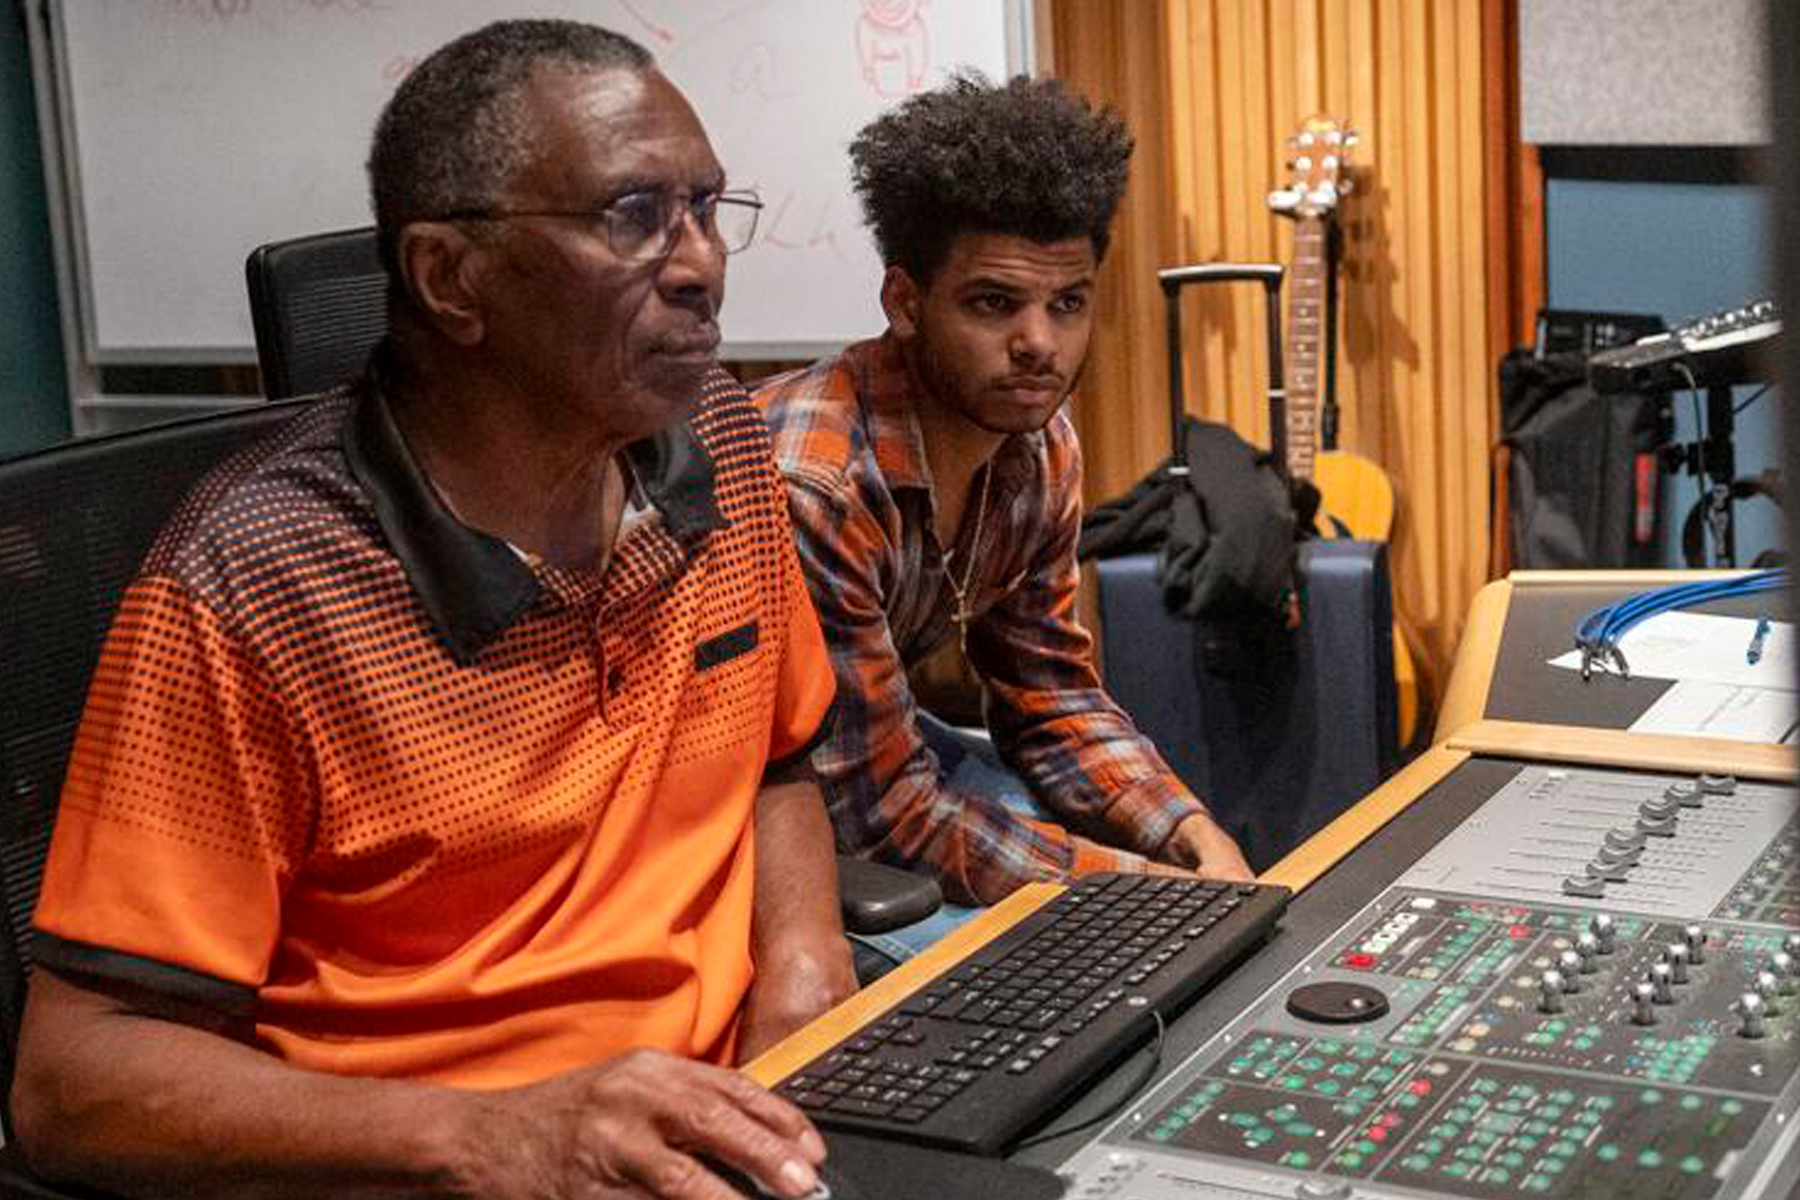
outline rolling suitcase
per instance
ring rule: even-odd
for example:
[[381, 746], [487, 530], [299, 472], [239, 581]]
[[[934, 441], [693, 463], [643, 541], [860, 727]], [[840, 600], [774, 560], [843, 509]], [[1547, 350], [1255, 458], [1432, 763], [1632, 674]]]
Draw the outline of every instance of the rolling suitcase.
[[[1298, 550], [1296, 572], [1302, 619], [1292, 632], [1225, 620], [1191, 620], [1168, 611], [1154, 553], [1132, 553], [1097, 561], [1102, 671], [1108, 691], [1239, 843], [1254, 868], [1265, 869], [1381, 782], [1397, 765], [1391, 590], [1385, 543], [1345, 539], [1307, 541]], [[1267, 299], [1271, 371], [1270, 398], [1277, 462], [1284, 462], [1279, 307], [1280, 266], [1257, 264], [1208, 264], [1159, 272], [1167, 304], [1170, 371], [1170, 418], [1176, 453], [1170, 470], [1185, 469], [1179, 303], [1183, 287], [1211, 282], [1260, 281]]]

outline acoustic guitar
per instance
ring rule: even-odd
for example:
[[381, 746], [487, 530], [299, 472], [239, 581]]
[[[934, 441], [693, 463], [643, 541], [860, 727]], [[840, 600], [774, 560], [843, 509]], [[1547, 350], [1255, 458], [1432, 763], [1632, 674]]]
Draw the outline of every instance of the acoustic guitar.
[[[1290, 178], [1287, 186], [1269, 194], [1270, 208], [1295, 220], [1293, 257], [1286, 274], [1287, 303], [1284, 371], [1287, 387], [1284, 419], [1285, 463], [1290, 480], [1311, 481], [1321, 496], [1316, 523], [1319, 534], [1389, 542], [1396, 512], [1394, 487], [1384, 470], [1366, 457], [1320, 445], [1321, 378], [1333, 332], [1327, 325], [1333, 284], [1332, 225], [1340, 199], [1353, 189], [1348, 157], [1358, 138], [1332, 118], [1314, 115], [1288, 141]], [[1421, 684], [1409, 633], [1397, 619], [1393, 634], [1400, 746], [1411, 749], [1421, 734]]]

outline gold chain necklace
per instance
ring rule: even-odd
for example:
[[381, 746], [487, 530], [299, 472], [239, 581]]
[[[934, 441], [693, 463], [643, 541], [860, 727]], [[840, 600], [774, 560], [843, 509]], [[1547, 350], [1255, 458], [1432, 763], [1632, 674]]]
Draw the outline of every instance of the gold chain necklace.
[[967, 595], [978, 559], [993, 467], [991, 462], [983, 466], [983, 479], [978, 501], [977, 515], [969, 552], [969, 561], [964, 569], [961, 584], [955, 578], [950, 566], [955, 554], [954, 547], [945, 554], [945, 576], [955, 599], [955, 607], [950, 619], [958, 626], [960, 648], [966, 660], [968, 652], [967, 644], [969, 624], [976, 615], [970, 607]]

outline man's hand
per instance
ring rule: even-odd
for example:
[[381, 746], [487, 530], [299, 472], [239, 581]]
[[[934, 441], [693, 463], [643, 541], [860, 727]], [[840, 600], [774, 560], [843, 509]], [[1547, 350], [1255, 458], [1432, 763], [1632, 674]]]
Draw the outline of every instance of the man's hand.
[[1254, 880], [1254, 873], [1234, 840], [1207, 813], [1196, 813], [1182, 821], [1171, 836], [1165, 850], [1165, 856], [1171, 861], [1205, 877], [1230, 881], [1249, 882]]
[[491, 1094], [474, 1119], [483, 1124], [478, 1162], [468, 1165], [474, 1194], [497, 1200], [656, 1198], [660, 1200], [742, 1200], [709, 1163], [738, 1170], [762, 1183], [773, 1194], [798, 1199], [815, 1186], [825, 1143], [799, 1110], [737, 1072], [655, 1051], [639, 1050], [528, 1087]]
[[757, 961], [756, 976], [743, 1005], [738, 1048], [739, 1062], [747, 1062], [856, 991], [856, 985], [850, 943], [838, 934], [812, 950], [784, 952], [775, 962]]

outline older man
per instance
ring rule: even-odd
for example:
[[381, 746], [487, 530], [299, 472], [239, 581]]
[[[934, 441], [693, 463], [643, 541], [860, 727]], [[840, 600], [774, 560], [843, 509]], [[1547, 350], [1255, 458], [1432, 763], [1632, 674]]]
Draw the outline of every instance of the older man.
[[747, 241], [757, 203], [731, 191], [696, 114], [635, 42], [588, 25], [527, 20], [495, 24], [445, 46], [403, 83], [380, 120], [368, 168], [391, 292], [392, 335], [360, 385], [326, 396], [263, 446], [206, 481], [172, 523], [126, 597], [100, 665], [69, 774], [39, 910], [40, 952], [20, 1049], [12, 1113], [26, 1156], [42, 1173], [142, 1195], [729, 1196], [709, 1157], [797, 1197], [814, 1185], [824, 1145], [799, 1113], [728, 1068], [843, 996], [853, 985], [837, 912], [829, 824], [805, 761], [833, 703], [831, 672], [790, 541], [784, 499], [759, 414], [715, 362], [726, 253]]

